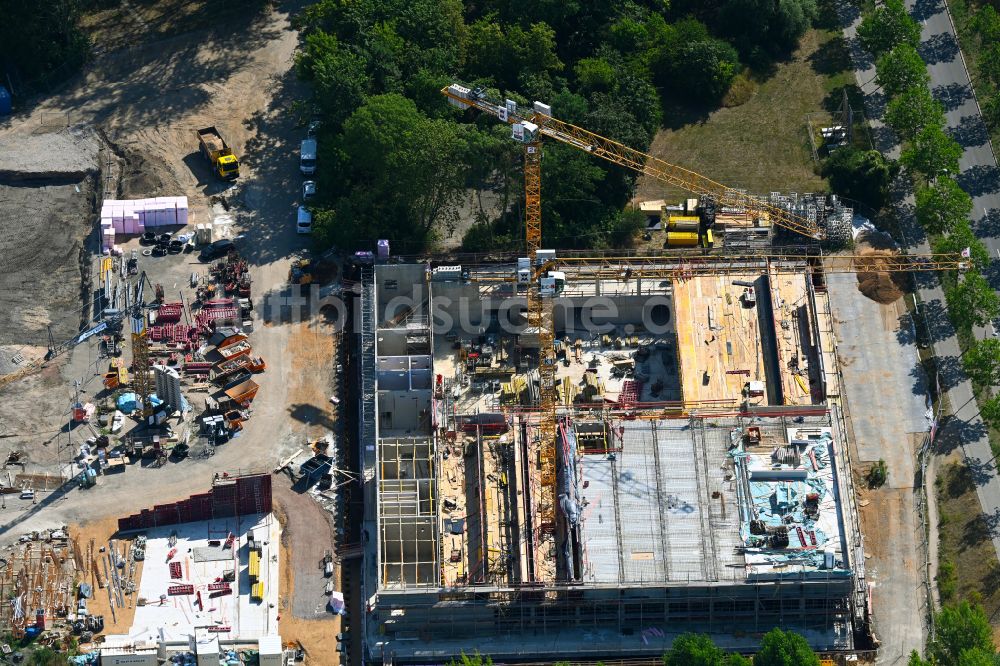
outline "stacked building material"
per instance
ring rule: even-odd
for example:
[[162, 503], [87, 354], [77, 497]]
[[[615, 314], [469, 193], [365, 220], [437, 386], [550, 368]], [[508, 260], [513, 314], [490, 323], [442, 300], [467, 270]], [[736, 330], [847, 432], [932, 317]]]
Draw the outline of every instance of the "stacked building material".
[[150, 327], [149, 332], [150, 341], [183, 344], [191, 340], [193, 330], [185, 324], [169, 324], [158, 324]]
[[179, 302], [173, 302], [169, 303], [164, 303], [156, 310], [156, 323], [174, 323], [179, 322], [183, 313], [183, 304]]
[[129, 235], [142, 234], [150, 228], [167, 226], [186, 225], [188, 221], [188, 201], [186, 195], [177, 197], [165, 197], [131, 200], [121, 200], [105, 199], [102, 205], [101, 218], [101, 229], [111, 227], [116, 234]]

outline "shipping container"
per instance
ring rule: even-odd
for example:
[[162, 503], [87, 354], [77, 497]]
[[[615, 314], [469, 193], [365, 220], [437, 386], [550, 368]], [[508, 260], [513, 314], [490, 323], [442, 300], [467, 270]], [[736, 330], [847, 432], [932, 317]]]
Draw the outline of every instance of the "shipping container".
[[699, 243], [699, 235], [697, 231], [667, 231], [667, 245], [670, 247], [696, 247]]

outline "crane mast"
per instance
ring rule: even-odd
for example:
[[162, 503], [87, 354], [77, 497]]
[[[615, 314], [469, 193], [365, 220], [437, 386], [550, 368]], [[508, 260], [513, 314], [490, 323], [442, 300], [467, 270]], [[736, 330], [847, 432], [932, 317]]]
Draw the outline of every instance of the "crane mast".
[[545, 269], [544, 263], [537, 254], [541, 244], [541, 144], [537, 140], [524, 143], [524, 162], [526, 241], [527, 252], [533, 264], [532, 278], [527, 291], [527, 323], [529, 330], [537, 332], [539, 360], [539, 448], [540, 476], [542, 491], [539, 503], [540, 524], [543, 530], [554, 530], [555, 484], [556, 391], [555, 384], [556, 362], [554, 347], [554, 327], [551, 294], [544, 294], [539, 286]]

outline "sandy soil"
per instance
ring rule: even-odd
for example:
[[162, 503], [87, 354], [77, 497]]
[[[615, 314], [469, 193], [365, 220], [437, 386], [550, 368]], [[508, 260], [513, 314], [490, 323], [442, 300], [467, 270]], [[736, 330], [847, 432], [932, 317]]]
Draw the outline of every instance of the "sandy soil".
[[[117, 516], [106, 516], [71, 528], [71, 533], [78, 543], [84, 563], [84, 571], [81, 581], [92, 585], [95, 594], [88, 604], [88, 610], [93, 615], [103, 615], [105, 620], [105, 634], [128, 633], [133, 621], [135, 612], [135, 597], [132, 601], [132, 606], [123, 609], [116, 606], [112, 615], [107, 586], [101, 587], [98, 583], [98, 577], [94, 572], [100, 572], [100, 579], [104, 581], [103, 568], [99, 559], [96, 568], [87, 561], [88, 545], [93, 541], [93, 558], [104, 558], [106, 554], [98, 552], [101, 547], [107, 547], [109, 540], [113, 538], [117, 530]], [[142, 574], [142, 562], [137, 565], [135, 581], [137, 586]]]
[[330, 518], [307, 494], [301, 494], [289, 488], [285, 480], [275, 483], [274, 494], [283, 531], [281, 549], [281, 556], [283, 563], [280, 590], [282, 612], [279, 621], [279, 633], [287, 639], [293, 638], [301, 643], [312, 663], [323, 664], [334, 664], [337, 645], [336, 635], [341, 629], [340, 617], [331, 614], [327, 607], [328, 597], [324, 594], [326, 582], [332, 580], [336, 590], [342, 590], [340, 565], [336, 565], [331, 579], [324, 578], [321, 562], [326, 552], [333, 549], [333, 534]]

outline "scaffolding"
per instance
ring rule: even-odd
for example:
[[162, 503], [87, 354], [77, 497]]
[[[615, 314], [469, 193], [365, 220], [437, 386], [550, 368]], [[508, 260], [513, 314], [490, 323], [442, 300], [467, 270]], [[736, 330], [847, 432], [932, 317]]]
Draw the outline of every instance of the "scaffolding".
[[72, 542], [57, 540], [46, 542], [32, 540], [16, 546], [12, 554], [3, 561], [0, 570], [0, 598], [4, 599], [0, 607], [0, 626], [9, 627], [17, 638], [22, 637], [26, 628], [34, 624], [38, 619], [62, 617], [74, 608], [75, 592], [75, 582], [79, 556]]

